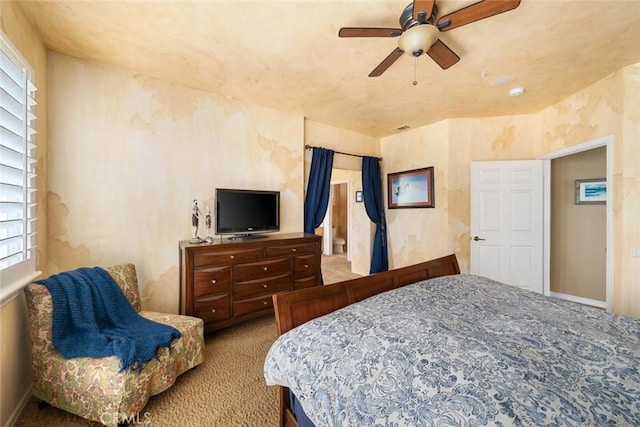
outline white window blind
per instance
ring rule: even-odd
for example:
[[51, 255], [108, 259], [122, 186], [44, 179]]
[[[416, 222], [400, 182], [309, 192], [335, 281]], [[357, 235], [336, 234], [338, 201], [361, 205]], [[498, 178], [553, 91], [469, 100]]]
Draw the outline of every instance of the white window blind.
[[35, 277], [35, 224], [36, 220], [35, 187], [35, 160], [33, 156], [35, 148], [35, 97], [36, 89], [31, 80], [31, 71], [29, 66], [3, 33], [0, 33], [0, 302], [4, 302]]

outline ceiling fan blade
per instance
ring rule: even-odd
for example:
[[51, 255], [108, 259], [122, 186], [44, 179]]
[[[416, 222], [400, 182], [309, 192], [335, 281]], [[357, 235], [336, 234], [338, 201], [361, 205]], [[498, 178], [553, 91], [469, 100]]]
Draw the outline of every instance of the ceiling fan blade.
[[369, 75], [369, 77], [375, 77], [379, 76], [387, 70], [404, 52], [399, 48], [397, 48], [389, 54]]
[[459, 56], [452, 51], [445, 43], [438, 39], [429, 49], [427, 53], [444, 71], [459, 61]]
[[436, 0], [414, 0], [413, 5], [413, 12], [412, 16], [414, 20], [423, 23], [431, 17], [435, 1]]
[[441, 31], [446, 31], [507, 11], [517, 8], [520, 4], [520, 0], [483, 0], [443, 16], [438, 19], [437, 26]]
[[378, 28], [356, 27], [344, 27], [339, 30], [339, 37], [396, 37], [402, 35], [402, 30], [395, 28]]

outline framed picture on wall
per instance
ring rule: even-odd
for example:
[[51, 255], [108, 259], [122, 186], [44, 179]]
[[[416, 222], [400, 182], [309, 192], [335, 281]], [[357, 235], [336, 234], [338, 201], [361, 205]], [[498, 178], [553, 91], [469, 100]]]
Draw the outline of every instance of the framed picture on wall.
[[598, 178], [594, 179], [587, 179], [575, 180], [575, 204], [605, 204], [607, 197], [607, 183], [605, 178]]
[[424, 168], [392, 173], [387, 175], [388, 209], [405, 208], [435, 208], [434, 191], [434, 166]]
[[356, 191], [355, 194], [355, 202], [360, 203], [358, 202], [363, 202], [363, 195], [362, 191]]

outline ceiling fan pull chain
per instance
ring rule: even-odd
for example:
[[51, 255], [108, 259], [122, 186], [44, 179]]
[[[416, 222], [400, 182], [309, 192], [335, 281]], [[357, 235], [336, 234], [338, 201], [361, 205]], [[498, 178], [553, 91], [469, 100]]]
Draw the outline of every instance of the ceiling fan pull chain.
[[414, 86], [417, 85], [417, 74], [418, 62], [418, 58], [416, 55], [414, 65], [414, 79], [413, 84]]

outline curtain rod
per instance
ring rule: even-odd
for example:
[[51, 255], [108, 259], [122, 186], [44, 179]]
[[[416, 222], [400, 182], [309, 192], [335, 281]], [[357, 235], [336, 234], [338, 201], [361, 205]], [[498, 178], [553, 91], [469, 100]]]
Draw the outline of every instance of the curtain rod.
[[[368, 156], [355, 154], [349, 153], [333, 150], [335, 153], [350, 156], [359, 157], [363, 158], [364, 157], [372, 157], [376, 158], [381, 161], [382, 161], [382, 158], [380, 157], [372, 156]], [[323, 147], [317, 147], [309, 145], [305, 145], [305, 149], [310, 150], [314, 148], [325, 148]]]

